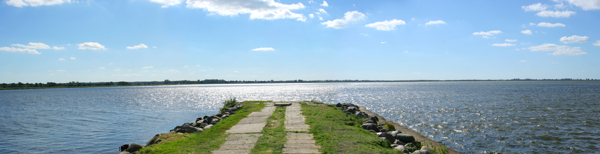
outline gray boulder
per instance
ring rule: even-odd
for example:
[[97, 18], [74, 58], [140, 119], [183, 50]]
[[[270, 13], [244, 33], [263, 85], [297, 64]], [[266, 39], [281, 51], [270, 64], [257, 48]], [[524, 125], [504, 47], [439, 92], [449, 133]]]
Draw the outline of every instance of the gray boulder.
[[362, 123], [362, 128], [368, 130], [373, 130], [377, 131], [374, 129], [377, 129], [377, 125], [373, 123], [364, 123], [363, 125]]
[[362, 118], [366, 118], [369, 116], [363, 112], [357, 112], [356, 115], [357, 117]]
[[415, 145], [412, 143], [408, 143], [404, 145], [410, 152], [413, 152], [418, 150], [416, 146], [417, 145]]
[[122, 152], [117, 153], [120, 154], [132, 154], [126, 151], [122, 151]]
[[129, 147], [124, 151], [130, 152], [128, 153], [133, 153], [138, 151], [139, 150], [143, 148], [143, 146], [133, 143], [129, 145]]
[[396, 141], [392, 143], [400, 145], [404, 145], [407, 144], [399, 140], [394, 140]]
[[425, 154], [433, 154], [433, 152], [429, 147], [425, 146], [421, 147], [422, 148], [418, 151], [421, 151]]
[[204, 128], [204, 130], [205, 130], [210, 128], [214, 125], [208, 125], [202, 128]]
[[398, 150], [406, 154], [409, 154], [411, 152], [403, 145], [399, 145], [394, 148], [394, 149]]
[[394, 143], [395, 139], [396, 141], [395, 137], [388, 133], [384, 132], [378, 132], [377, 135], [378, 133], [378, 137], [383, 137], [391, 143]]
[[415, 142], [413, 141], [415, 141], [415, 138], [411, 135], [409, 134], [399, 133], [395, 135], [395, 138], [405, 143]]
[[149, 146], [157, 143], [161, 141], [159, 141], [160, 139], [159, 138], [161, 134], [156, 134], [152, 139], [147, 142], [146, 146]]

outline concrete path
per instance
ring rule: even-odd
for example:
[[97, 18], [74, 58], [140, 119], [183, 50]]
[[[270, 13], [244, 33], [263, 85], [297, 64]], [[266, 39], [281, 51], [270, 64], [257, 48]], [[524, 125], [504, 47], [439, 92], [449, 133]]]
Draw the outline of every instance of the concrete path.
[[310, 126], [305, 124], [305, 119], [301, 112], [301, 107], [300, 103], [292, 103], [292, 105], [286, 108], [285, 121], [285, 128], [288, 132], [286, 137], [288, 141], [284, 144], [284, 148], [282, 149], [282, 153], [320, 153], [318, 150], [319, 146], [315, 145], [315, 141], [313, 139], [313, 135], [308, 133]]
[[259, 112], [254, 112], [249, 115], [245, 118], [241, 120], [235, 125], [230, 129], [225, 132], [231, 134], [228, 138], [227, 136], [225, 143], [221, 146], [219, 150], [213, 151], [214, 154], [249, 154], [251, 150], [262, 134], [259, 134], [263, 128], [266, 124], [266, 120], [270, 117], [275, 109], [273, 103], [267, 102], [264, 108]]

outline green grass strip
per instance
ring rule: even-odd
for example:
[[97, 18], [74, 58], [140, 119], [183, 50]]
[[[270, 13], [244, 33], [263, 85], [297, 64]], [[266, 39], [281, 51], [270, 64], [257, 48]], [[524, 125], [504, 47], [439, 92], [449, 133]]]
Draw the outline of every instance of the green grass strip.
[[284, 144], [287, 140], [285, 137], [287, 134], [285, 131], [285, 127], [284, 125], [286, 109], [285, 107], [276, 107], [276, 109], [271, 117], [267, 118], [267, 125], [263, 129], [261, 133], [263, 134], [258, 140], [254, 147], [251, 151], [251, 153], [282, 153], [282, 151]]
[[202, 132], [190, 134], [188, 138], [183, 138], [171, 141], [165, 141], [158, 144], [147, 147], [140, 150], [137, 154], [156, 153], [209, 153], [214, 150], [217, 150], [224, 143], [226, 138], [230, 134], [225, 134], [225, 131], [228, 130], [242, 119], [246, 117], [253, 112], [259, 111], [265, 106], [264, 102], [256, 101], [254, 102], [241, 102], [244, 104], [243, 108], [233, 115], [218, 123], [209, 129]]
[[361, 128], [361, 124], [365, 121], [365, 118], [359, 118], [353, 115], [348, 115], [343, 112], [333, 105], [320, 104], [316, 105], [302, 105], [302, 112], [306, 119], [306, 123], [311, 126], [309, 133], [312, 133], [317, 144], [321, 147], [320, 151], [324, 153], [402, 153], [399, 151], [391, 148], [389, 142], [385, 142], [378, 138], [376, 134], [365, 130], [366, 129]]

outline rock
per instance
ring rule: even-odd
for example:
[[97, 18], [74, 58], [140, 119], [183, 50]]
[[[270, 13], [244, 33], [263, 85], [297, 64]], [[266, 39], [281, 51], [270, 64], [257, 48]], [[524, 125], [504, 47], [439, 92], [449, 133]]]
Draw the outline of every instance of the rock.
[[120, 154], [132, 154], [126, 151], [122, 151], [122, 152], [117, 153]]
[[407, 143], [414, 142], [415, 140], [415, 138], [411, 135], [409, 134], [400, 133], [396, 134], [395, 138], [405, 143]]
[[366, 118], [369, 116], [363, 112], [357, 112], [356, 115], [357, 117], [362, 118]]
[[410, 152], [413, 152], [417, 150], [417, 147], [412, 143], [408, 143], [404, 145]]
[[199, 121], [198, 119], [195, 123], [197, 124], [202, 123], [205, 121], [201, 119]]
[[433, 152], [429, 147], [425, 146], [421, 147], [422, 148], [418, 151], [421, 151], [425, 153], [426, 154], [433, 154]]
[[377, 129], [377, 125], [373, 123], [364, 123], [363, 125], [362, 123], [362, 128], [368, 130], [372, 130]]
[[205, 130], [210, 128], [214, 125], [208, 125], [202, 128], [204, 128], [204, 130]]
[[159, 138], [161, 134], [156, 134], [152, 139], [147, 142], [146, 146], [149, 146], [157, 143], [157, 140], [161, 140]]
[[338, 103], [337, 102], [336, 107], [342, 107], [342, 104]]
[[187, 133], [194, 133], [198, 131], [204, 131], [200, 128], [197, 128], [190, 125], [182, 125], [184, 126], [180, 129], [184, 131], [180, 131], [178, 132]]
[[400, 145], [396, 144], [391, 144], [391, 147], [394, 148]]
[[349, 112], [353, 114], [356, 112], [356, 108], [352, 106], [350, 108], [349, 106], [346, 110], [346, 112]]
[[381, 132], [387, 132], [389, 131], [385, 128], [380, 129]]
[[397, 136], [395, 135], [402, 132], [399, 131], [390, 131], [392, 132], [388, 132], [393, 136]]
[[365, 123], [371, 123], [376, 124], [376, 122], [371, 120], [366, 120]]
[[396, 149], [406, 154], [409, 154], [411, 152], [403, 145], [399, 145], [394, 148], [395, 149]]
[[129, 147], [124, 151], [130, 152], [128, 153], [133, 153], [138, 151], [139, 150], [143, 148], [143, 146], [133, 143], [129, 145]]
[[376, 131], [372, 130], [367, 130], [370, 132], [376, 133]]
[[125, 144], [121, 146], [120, 145], [119, 150], [122, 151], [126, 150], [129, 146], [128, 144], [127, 144]]
[[410, 154], [426, 154], [426, 152], [425, 151], [417, 150], [412, 153]]
[[373, 117], [368, 117], [368, 120], [375, 121], [373, 122], [377, 122], [380, 120], [375, 116], [371, 116]]
[[214, 124], [213, 125], [219, 122], [220, 120], [221, 122], [221, 119], [217, 117], [213, 118], [212, 117], [210, 124]]
[[198, 121], [203, 120], [202, 117], [198, 117], [195, 121], [197, 122]]
[[404, 145], [407, 144], [399, 140], [394, 140], [396, 141], [392, 143], [400, 145]]

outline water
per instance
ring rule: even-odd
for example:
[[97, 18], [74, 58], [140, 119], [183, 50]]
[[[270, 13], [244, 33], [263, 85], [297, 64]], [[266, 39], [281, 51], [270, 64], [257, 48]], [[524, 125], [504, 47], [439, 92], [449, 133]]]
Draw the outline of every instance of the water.
[[120, 145], [127, 143], [145, 144], [154, 134], [167, 132], [175, 126], [192, 121], [197, 117], [217, 113], [222, 101], [234, 96], [241, 100], [314, 100], [328, 103], [349, 102], [365, 106], [389, 120], [397, 122], [462, 153], [597, 153], [600, 147], [600, 88], [600, 82], [572, 81], [533, 81], [505, 82], [496, 81], [492, 82], [413, 82], [391, 83], [311, 83], [289, 84], [236, 84], [139, 87], [82, 88], [25, 90], [0, 90], [0, 153], [117, 153]]

